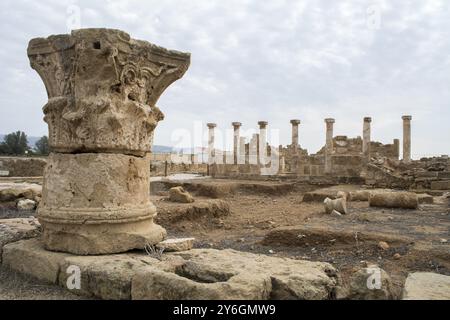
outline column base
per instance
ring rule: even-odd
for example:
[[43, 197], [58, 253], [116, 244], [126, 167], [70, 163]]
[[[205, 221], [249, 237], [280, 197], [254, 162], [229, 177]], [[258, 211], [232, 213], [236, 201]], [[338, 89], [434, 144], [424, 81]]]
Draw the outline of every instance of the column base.
[[166, 236], [166, 230], [153, 222], [153, 218], [145, 220], [126, 223], [113, 223], [85, 224], [77, 225], [71, 224], [51, 223], [42, 221], [43, 229], [43, 237], [44, 245], [47, 250], [65, 252], [80, 255], [96, 255], [118, 253], [125, 252], [134, 249], [143, 249], [147, 243], [151, 245], [161, 242]]

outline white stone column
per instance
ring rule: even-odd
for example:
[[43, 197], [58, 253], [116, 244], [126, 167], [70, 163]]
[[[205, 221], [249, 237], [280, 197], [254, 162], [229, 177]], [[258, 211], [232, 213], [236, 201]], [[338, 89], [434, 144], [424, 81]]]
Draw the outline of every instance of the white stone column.
[[246, 138], [244, 137], [240, 137], [239, 141], [239, 145], [238, 164], [245, 164], [246, 162], [246, 149], [245, 144], [246, 146]]
[[298, 148], [299, 146], [299, 126], [301, 122], [300, 120], [294, 119], [289, 122], [292, 124], [292, 145], [294, 148]]
[[412, 116], [408, 115], [406, 115], [402, 117], [403, 121], [403, 161], [408, 164], [411, 160], [411, 124]]
[[267, 128], [268, 122], [264, 121], [259, 121], [258, 124], [260, 129], [259, 140], [258, 162], [258, 163], [266, 166], [267, 162], [267, 157], [266, 159], [267, 153], [267, 145], [266, 147], [267, 141]]
[[240, 128], [242, 124], [243, 123], [237, 122], [233, 122], [232, 125], [234, 130], [233, 137], [233, 152], [234, 164], [238, 164], [239, 163], [240, 149]]
[[332, 167], [332, 160], [331, 155], [333, 151], [333, 128], [335, 121], [335, 119], [331, 118], [327, 118], [326, 120], [325, 118], [326, 128], [326, 135], [325, 156], [325, 173], [331, 173]]
[[371, 132], [371, 124], [372, 118], [370, 117], [366, 117], [364, 118], [363, 129], [363, 138], [362, 151], [366, 159], [370, 159], [370, 152]]
[[215, 136], [214, 131], [217, 125], [214, 123], [209, 123], [207, 124], [208, 130], [208, 164], [213, 164], [215, 160], [215, 151], [214, 147], [215, 141]]

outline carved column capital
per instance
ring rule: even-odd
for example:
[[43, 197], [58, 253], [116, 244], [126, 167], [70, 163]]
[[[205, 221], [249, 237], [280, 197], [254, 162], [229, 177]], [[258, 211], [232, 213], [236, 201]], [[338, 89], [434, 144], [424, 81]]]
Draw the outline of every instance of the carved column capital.
[[164, 119], [164, 115], [156, 105], [158, 98], [169, 85], [183, 76], [190, 64], [190, 54], [165, 49], [144, 41], [131, 39], [129, 35], [123, 31], [108, 29], [81, 29], [72, 31], [71, 35], [61, 35], [32, 39], [29, 44], [28, 51], [31, 67], [39, 73], [45, 85], [49, 100], [44, 107], [45, 120], [49, 126], [49, 144], [54, 151], [68, 153], [80, 151], [87, 152], [117, 152], [141, 156], [150, 151], [154, 130], [158, 122]]

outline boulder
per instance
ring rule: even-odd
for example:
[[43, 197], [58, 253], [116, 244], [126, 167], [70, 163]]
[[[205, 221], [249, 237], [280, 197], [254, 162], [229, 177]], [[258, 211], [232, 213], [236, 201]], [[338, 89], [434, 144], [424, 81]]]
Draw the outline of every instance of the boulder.
[[36, 201], [28, 199], [22, 199], [17, 202], [17, 207], [19, 210], [28, 211], [26, 210], [30, 211], [35, 209], [37, 204], [36, 205]]
[[333, 199], [327, 198], [324, 201], [324, 205], [326, 214], [330, 214], [334, 211], [336, 211], [342, 214], [347, 214], [347, 202], [346, 198], [340, 198], [332, 200]]
[[394, 298], [393, 290], [393, 286], [389, 275], [382, 269], [377, 266], [372, 265], [365, 268], [362, 268], [352, 274], [349, 281], [348, 287], [344, 295], [341, 292], [338, 298], [342, 298], [354, 300], [389, 300]]
[[370, 194], [369, 205], [372, 207], [400, 208], [409, 209], [416, 209], [419, 203], [417, 194], [412, 192], [379, 192]]
[[32, 238], [38, 236], [40, 233], [40, 225], [36, 218], [17, 218], [15, 219], [4, 219], [0, 220], [0, 263], [2, 262], [2, 258], [3, 248], [6, 244], [18, 241], [24, 239]]
[[414, 273], [410, 273], [407, 278], [405, 284], [403, 292], [403, 300], [450, 300], [450, 276], [441, 275], [441, 274], [421, 272]]
[[165, 251], [163, 252], [175, 252], [186, 251], [192, 249], [195, 238], [180, 238], [176, 239], [167, 239], [157, 244], [156, 247]]
[[173, 202], [186, 203], [190, 203], [194, 202], [194, 199], [189, 192], [185, 191], [182, 186], [177, 186], [179, 187], [174, 187], [169, 190], [169, 200]]

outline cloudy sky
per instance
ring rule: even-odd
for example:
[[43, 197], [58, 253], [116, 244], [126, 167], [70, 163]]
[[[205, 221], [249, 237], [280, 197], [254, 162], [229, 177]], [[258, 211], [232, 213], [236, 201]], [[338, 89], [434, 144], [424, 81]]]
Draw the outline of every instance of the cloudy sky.
[[184, 78], [176, 82], [163, 94], [158, 103], [167, 117], [156, 130], [155, 144], [173, 145], [188, 144], [187, 140], [179, 141], [179, 136], [195, 135], [195, 128], [213, 121], [228, 137], [232, 121], [242, 121], [244, 134], [257, 129], [257, 120], [268, 120], [275, 142], [278, 131], [280, 144], [290, 143], [290, 119], [301, 119], [300, 144], [311, 152], [316, 152], [325, 141], [325, 117], [336, 117], [335, 135], [361, 136], [363, 116], [372, 116], [372, 139], [386, 143], [402, 136], [402, 114], [413, 115], [412, 153], [414, 157], [450, 153], [450, 2], [445, 0], [338, 1], [280, 0], [227, 0], [156, 1], [126, 0], [121, 1], [47, 0], [43, 1], [1, 0], [0, 5], [0, 65], [3, 75], [0, 80], [0, 134], [20, 129], [35, 137], [46, 134], [48, 129], [42, 119], [42, 108], [47, 99], [42, 81], [29, 66], [26, 50], [30, 38], [67, 33], [72, 26], [117, 28], [126, 31], [134, 38], [141, 39], [172, 49], [192, 52], [191, 66]]

